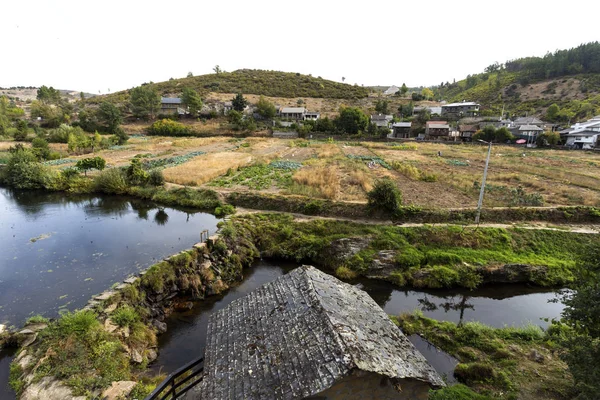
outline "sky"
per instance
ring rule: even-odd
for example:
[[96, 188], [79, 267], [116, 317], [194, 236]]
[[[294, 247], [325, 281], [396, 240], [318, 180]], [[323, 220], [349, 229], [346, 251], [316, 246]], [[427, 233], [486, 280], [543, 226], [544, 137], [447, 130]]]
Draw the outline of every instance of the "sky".
[[196, 75], [211, 73], [216, 64], [226, 71], [246, 68], [299, 72], [337, 81], [368, 86], [406, 83], [408, 87], [437, 85], [443, 82], [464, 79], [466, 75], [481, 72], [490, 64], [527, 56], [536, 56], [600, 39], [600, 30], [585, 15], [599, 16], [600, 0], [573, 0], [569, 2], [527, 0], [494, 2], [482, 1], [392, 1], [372, 0], [368, 2], [318, 0], [291, 1], [241, 0], [216, 1], [92, 0], [41, 0], [13, 1], [3, 0], [0, 9], [0, 35], [3, 39], [0, 63], [0, 87], [44, 85], [98, 94], [119, 91], [150, 81], [157, 82], [184, 77], [190, 72]]

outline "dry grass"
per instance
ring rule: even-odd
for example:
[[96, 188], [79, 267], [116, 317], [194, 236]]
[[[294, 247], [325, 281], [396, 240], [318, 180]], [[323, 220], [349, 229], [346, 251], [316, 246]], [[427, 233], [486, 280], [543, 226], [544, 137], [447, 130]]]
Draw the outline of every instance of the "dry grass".
[[328, 167], [322, 166], [316, 166], [318, 167], [305, 168], [298, 170], [293, 176], [293, 181], [297, 184], [311, 187], [318, 190], [322, 197], [329, 199], [336, 199], [341, 189], [340, 181], [337, 167], [332, 166]]
[[194, 148], [209, 145], [214, 143], [218, 143], [227, 142], [228, 139], [221, 137], [207, 137], [205, 138], [192, 138], [178, 139], [173, 141], [172, 145], [175, 147], [188, 149], [189, 148]]
[[1, 141], [3, 142], [0, 142], [0, 151], [5, 151], [19, 143], [23, 145], [25, 147], [31, 147], [31, 143], [27, 142], [6, 141]]
[[338, 145], [332, 144], [324, 144], [319, 146], [318, 146], [314, 149], [316, 149], [317, 157], [320, 158], [331, 158], [336, 157], [342, 155], [342, 152]]
[[369, 191], [373, 188], [373, 180], [371, 176], [366, 171], [362, 170], [357, 170], [349, 172], [348, 184], [352, 185], [360, 186], [365, 193]]
[[230, 168], [235, 169], [248, 164], [252, 161], [252, 157], [247, 154], [236, 152], [223, 152], [219, 153], [208, 154], [195, 158], [188, 162], [175, 167], [165, 169], [163, 172], [165, 179], [168, 182], [184, 185], [190, 185], [195, 186], [203, 184], [217, 177], [226, 173]]

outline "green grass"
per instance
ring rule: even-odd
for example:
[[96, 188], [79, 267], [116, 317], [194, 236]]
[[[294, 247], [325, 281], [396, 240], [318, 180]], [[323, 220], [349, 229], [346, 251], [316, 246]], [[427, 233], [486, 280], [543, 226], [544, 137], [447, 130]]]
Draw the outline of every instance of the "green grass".
[[[512, 399], [521, 398], [521, 391], [525, 389], [527, 393], [538, 393], [539, 398], [558, 399], [568, 399], [573, 389], [573, 381], [565, 371], [567, 367], [558, 358], [551, 355], [557, 346], [552, 337], [537, 326], [493, 328], [478, 322], [470, 322], [460, 325], [450, 322], [444, 322], [424, 317], [420, 311], [391, 318], [407, 335], [418, 334], [434, 345], [458, 359], [459, 363], [454, 372], [455, 377], [468, 387], [461, 385], [432, 393], [429, 399], [485, 399], [498, 397]], [[530, 354], [534, 351], [544, 356], [545, 360], [542, 364], [532, 360]], [[482, 394], [472, 396], [471, 389]]]
[[[257, 252], [270, 256], [302, 262], [310, 262], [334, 269], [342, 266], [359, 273], [366, 273], [376, 253], [382, 250], [396, 250], [397, 273], [389, 279], [396, 283], [403, 282], [419, 287], [442, 288], [459, 286], [472, 288], [481, 283], [480, 269], [491, 265], [514, 264], [525, 264], [543, 267], [531, 273], [528, 282], [544, 286], [566, 285], [573, 280], [572, 270], [579, 255], [587, 245], [598, 244], [600, 240], [597, 235], [580, 234], [561, 231], [487, 228], [466, 228], [459, 226], [438, 226], [406, 227], [350, 223], [345, 221], [321, 220], [297, 222], [289, 215], [273, 214], [235, 216], [226, 225], [228, 234], [246, 238], [254, 243]], [[369, 246], [348, 260], [339, 260], [328, 255], [332, 241], [346, 237], [364, 237], [369, 239]]]
[[49, 319], [38, 314], [27, 319], [25, 325], [40, 323], [48, 323], [49, 321]]
[[268, 189], [273, 186], [280, 188], [289, 188], [292, 184], [292, 178], [293, 172], [301, 166], [301, 164], [281, 161], [276, 161], [270, 164], [256, 164], [248, 167], [244, 167], [235, 172], [231, 170], [227, 175], [216, 179], [210, 182], [208, 186], [222, 187], [241, 186], [245, 186], [251, 189], [258, 190]]

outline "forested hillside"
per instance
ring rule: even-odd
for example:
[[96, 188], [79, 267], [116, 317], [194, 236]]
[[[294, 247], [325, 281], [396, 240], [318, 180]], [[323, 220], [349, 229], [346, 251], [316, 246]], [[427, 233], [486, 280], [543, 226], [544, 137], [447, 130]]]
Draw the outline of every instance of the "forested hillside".
[[[232, 72], [221, 72], [217, 73], [171, 80], [158, 83], [148, 83], [164, 96], [179, 96], [183, 88], [191, 88], [203, 95], [210, 92], [254, 94], [267, 96], [292, 98], [299, 97], [347, 99], [360, 99], [368, 96], [368, 89], [359, 86], [355, 86], [301, 74], [276, 71], [254, 70], [245, 69]], [[127, 99], [127, 91], [99, 97], [90, 101], [114, 100], [121, 101]]]
[[480, 102], [490, 115], [497, 115], [503, 107], [513, 114], [534, 113], [545, 116], [547, 108], [556, 103], [560, 110], [555, 119], [563, 121], [587, 118], [600, 112], [600, 42], [592, 42], [570, 49], [547, 54], [543, 57], [530, 57], [507, 61], [503, 64], [491, 64], [483, 73], [470, 75], [465, 79], [457, 82], [441, 84], [435, 91], [438, 97], [450, 101], [458, 101], [467, 100]]

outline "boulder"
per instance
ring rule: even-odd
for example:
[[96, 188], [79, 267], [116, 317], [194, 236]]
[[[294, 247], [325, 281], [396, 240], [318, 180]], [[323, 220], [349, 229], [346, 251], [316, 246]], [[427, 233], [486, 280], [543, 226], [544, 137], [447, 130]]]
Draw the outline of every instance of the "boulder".
[[120, 381], [118, 382], [112, 382], [111, 387], [107, 389], [102, 393], [101, 398], [103, 400], [118, 400], [126, 398], [130, 393], [136, 385], [136, 382], [132, 381]]
[[369, 246], [370, 239], [362, 237], [355, 237], [353, 238], [342, 238], [333, 241], [325, 252], [324, 257], [324, 261], [331, 260], [335, 260], [337, 264], [346, 261]]
[[140, 364], [143, 362], [143, 357], [141, 353], [141, 352], [136, 349], [132, 349], [130, 355], [130, 359], [134, 362]]
[[200, 270], [203, 270], [211, 268], [212, 264], [209, 260], [202, 262], [200, 265]]
[[154, 326], [160, 334], [161, 333], [165, 333], [167, 330], [167, 324], [163, 322], [161, 322], [157, 320], [153, 320], [152, 322], [152, 326]]
[[104, 323], [104, 328], [107, 332], [112, 333], [118, 329], [118, 326], [112, 323], [113, 322], [109, 319], [111, 318], [107, 318]]
[[85, 400], [86, 396], [74, 396], [69, 388], [54, 378], [50, 377], [45, 377], [38, 381], [28, 386], [24, 391], [19, 400], [37, 400], [41, 399], [48, 400]]
[[148, 361], [149, 362], [153, 362], [158, 356], [158, 354], [156, 350], [152, 349], [148, 349], [146, 353], [146, 354]]
[[115, 311], [117, 307], [117, 303], [113, 303], [104, 309], [104, 313], [107, 314], [109, 314]]
[[26, 335], [22, 343], [21, 344], [22, 347], [27, 347], [34, 343], [36, 341], [38, 334], [36, 333], [32, 333], [34, 334]]
[[108, 291], [101, 293], [101, 294], [94, 297], [95, 300], [102, 301], [108, 300], [110, 298], [117, 293], [114, 291]]
[[3, 332], [7, 331], [7, 329], [6, 325], [2, 324], [0, 324], [0, 334], [5, 333]]
[[506, 264], [501, 266], [489, 267], [483, 267], [477, 271], [481, 273], [484, 283], [526, 283], [531, 281], [532, 276], [534, 276], [547, 273], [547, 268], [542, 266], [535, 266], [524, 264]]
[[131, 284], [135, 283], [138, 279], [137, 277], [130, 277], [126, 279], [123, 282], [127, 284]]
[[47, 328], [48, 325], [49, 324], [40, 322], [41, 323], [32, 323], [25, 326], [25, 328], [30, 330], [34, 332], [38, 332], [46, 328]]
[[22, 357], [18, 358], [17, 364], [24, 370], [28, 368], [33, 362], [34, 360], [33, 356], [27, 354]]
[[544, 363], [545, 359], [545, 357], [535, 349], [533, 349], [530, 354], [529, 357], [529, 359], [538, 363]]
[[367, 273], [367, 278], [384, 278], [389, 277], [392, 272], [397, 269], [396, 261], [395, 261], [397, 252], [393, 250], [385, 250], [383, 251], [379, 251], [374, 257], [372, 261], [368, 272]]

